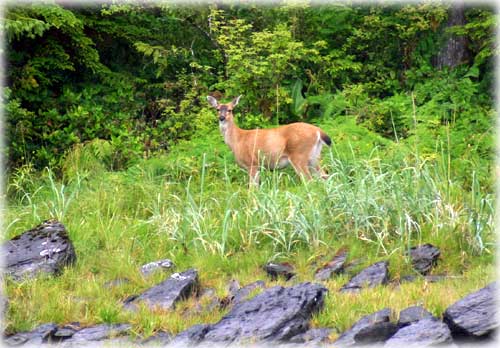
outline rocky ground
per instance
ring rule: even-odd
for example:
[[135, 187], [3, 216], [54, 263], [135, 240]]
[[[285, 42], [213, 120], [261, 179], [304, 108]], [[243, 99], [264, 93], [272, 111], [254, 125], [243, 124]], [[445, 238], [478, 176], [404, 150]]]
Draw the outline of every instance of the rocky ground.
[[[199, 270], [191, 269], [170, 275], [167, 279], [142, 293], [130, 296], [123, 303], [123, 309], [134, 311], [141, 302], [151, 308], [172, 309], [178, 301], [191, 297], [199, 297], [199, 310], [220, 306], [230, 310], [219, 322], [193, 326], [174, 336], [167, 332], [160, 332], [151, 337], [141, 338], [131, 335], [131, 325], [127, 323], [117, 324], [104, 324], [82, 328], [78, 322], [64, 325], [45, 323], [28, 332], [21, 332], [3, 337], [3, 343], [8, 346], [56, 346], [68, 347], [91, 346], [141, 346], [186, 347], [240, 346], [252, 344], [275, 346], [340, 347], [377, 345], [385, 347], [421, 347], [439, 345], [447, 345], [452, 347], [486, 345], [493, 342], [498, 325], [495, 295], [497, 288], [496, 281], [464, 297], [446, 309], [441, 320], [420, 306], [406, 308], [396, 315], [391, 308], [385, 308], [361, 318], [333, 342], [329, 338], [333, 328], [311, 328], [309, 322], [314, 313], [322, 310], [328, 291], [320, 282], [344, 270], [348, 250], [340, 249], [328, 263], [316, 270], [315, 277], [318, 283], [306, 282], [287, 287], [279, 286], [268, 287], [265, 281], [261, 280], [242, 286], [235, 281], [228, 285], [230, 294], [227, 298], [217, 298], [214, 289], [205, 289], [199, 280]], [[5, 262], [5, 276], [17, 281], [43, 273], [59, 274], [63, 267], [71, 266], [76, 260], [75, 251], [63, 225], [56, 221], [48, 221], [6, 242], [1, 249]], [[340, 292], [357, 292], [364, 288], [387, 284], [390, 280], [387, 261], [379, 261], [364, 269], [354, 276], [341, 288]], [[431, 282], [437, 280], [428, 274], [440, 255], [439, 249], [429, 243], [411, 249], [410, 254], [414, 268]], [[295, 276], [293, 266], [285, 263], [268, 263], [264, 268], [272, 280], [280, 277], [291, 279]], [[169, 269], [174, 266], [171, 260], [159, 260], [143, 266], [139, 271], [146, 275], [161, 269]], [[109, 285], [128, 281], [125, 279], [110, 280]], [[257, 287], [263, 291], [254, 297], [250, 296]], [[401, 281], [412, 281], [413, 277], [403, 277]], [[4, 303], [8, 306], [8, 299], [4, 299]], [[399, 318], [396, 322], [390, 318]]]

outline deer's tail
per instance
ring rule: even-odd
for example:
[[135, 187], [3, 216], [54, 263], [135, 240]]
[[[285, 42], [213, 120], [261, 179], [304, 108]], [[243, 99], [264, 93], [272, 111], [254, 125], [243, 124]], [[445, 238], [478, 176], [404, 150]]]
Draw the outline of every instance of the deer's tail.
[[332, 142], [330, 137], [327, 134], [321, 130], [320, 131], [320, 137], [323, 143], [327, 145], [327, 146], [331, 146], [331, 142]]

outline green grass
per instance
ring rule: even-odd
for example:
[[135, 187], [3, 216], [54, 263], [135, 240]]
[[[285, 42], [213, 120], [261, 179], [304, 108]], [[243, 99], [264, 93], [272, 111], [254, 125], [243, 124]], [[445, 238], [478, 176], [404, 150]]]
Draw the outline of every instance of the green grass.
[[[331, 178], [302, 183], [290, 169], [262, 173], [260, 189], [248, 189], [248, 175], [236, 166], [232, 156], [216, 130], [175, 147], [170, 154], [141, 161], [124, 171], [110, 172], [96, 158], [86, 155], [84, 162], [77, 157], [86, 150], [80, 147], [69, 158], [61, 179], [57, 179], [49, 169], [37, 174], [27, 165], [9, 176], [7, 209], [5, 213], [5, 238], [10, 238], [49, 218], [56, 218], [65, 224], [77, 252], [78, 263], [56, 278], [43, 278], [17, 283], [6, 281], [9, 308], [5, 320], [7, 331], [27, 330], [45, 322], [67, 323], [77, 320], [83, 324], [131, 322], [136, 334], [147, 336], [160, 329], [175, 333], [197, 323], [216, 322], [225, 312], [220, 310], [190, 315], [195, 299], [184, 300], [173, 312], [151, 311], [145, 308], [133, 313], [121, 310], [121, 301], [162, 281], [166, 274], [157, 274], [145, 280], [138, 271], [142, 264], [163, 258], [173, 259], [178, 272], [194, 266], [199, 269], [202, 287], [213, 287], [221, 297], [227, 294], [227, 283], [236, 278], [243, 285], [262, 278], [268, 280], [261, 266], [270, 260], [287, 261], [294, 265], [298, 273], [296, 281], [313, 281], [315, 269], [343, 245], [349, 249], [349, 261], [359, 262], [350, 275], [342, 275], [324, 283], [330, 291], [324, 311], [314, 316], [313, 326], [326, 326], [344, 330], [365, 314], [387, 307], [397, 310], [419, 303], [438, 316], [454, 301], [494, 279], [494, 194], [488, 185], [482, 185], [471, 167], [470, 188], [455, 180], [446, 156], [437, 155], [432, 159], [416, 160], [410, 146], [392, 142], [369, 133], [348, 119], [337, 123], [326, 123], [321, 125], [335, 140], [332, 148], [323, 151], [323, 163]], [[413, 272], [406, 253], [409, 248], [421, 243], [432, 243], [441, 249], [442, 258], [433, 273], [454, 276], [441, 282], [429, 284], [421, 280], [396, 287], [391, 285], [364, 291], [356, 296], [337, 292], [353, 273], [375, 261], [389, 260], [391, 279]], [[131, 282], [112, 289], [105, 288], [104, 283], [117, 278], [128, 278]]]

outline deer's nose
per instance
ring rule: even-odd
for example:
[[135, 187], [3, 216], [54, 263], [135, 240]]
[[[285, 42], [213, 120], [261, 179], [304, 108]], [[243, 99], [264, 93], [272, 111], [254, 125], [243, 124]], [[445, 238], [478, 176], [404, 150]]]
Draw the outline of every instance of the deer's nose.
[[225, 115], [220, 115], [219, 117], [219, 121], [221, 121], [221, 122], [225, 120], [226, 116], [225, 118]]

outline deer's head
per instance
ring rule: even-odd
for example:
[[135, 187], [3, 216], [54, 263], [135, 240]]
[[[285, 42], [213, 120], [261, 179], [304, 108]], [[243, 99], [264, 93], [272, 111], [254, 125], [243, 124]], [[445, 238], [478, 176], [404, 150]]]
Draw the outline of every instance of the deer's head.
[[238, 104], [241, 95], [232, 100], [230, 103], [224, 104], [219, 104], [217, 100], [213, 97], [211, 96], [207, 96], [207, 99], [210, 105], [216, 109], [217, 109], [218, 113], [218, 118], [220, 123], [224, 123], [228, 121], [232, 122], [233, 118], [233, 111], [234, 107]]

